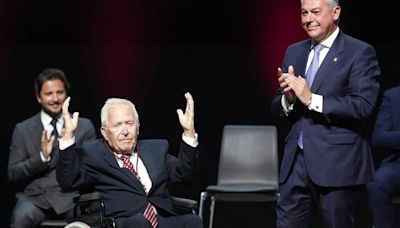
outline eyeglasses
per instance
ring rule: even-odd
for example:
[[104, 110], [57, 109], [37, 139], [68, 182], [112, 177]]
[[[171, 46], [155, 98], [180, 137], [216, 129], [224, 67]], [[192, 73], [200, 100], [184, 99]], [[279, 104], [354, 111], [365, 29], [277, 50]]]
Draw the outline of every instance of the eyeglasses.
[[120, 122], [113, 124], [112, 125], [108, 127], [111, 131], [115, 132], [119, 132], [123, 130], [125, 128], [129, 130], [130, 130], [135, 127], [136, 127], [136, 122], [134, 121], [129, 121], [125, 122]]

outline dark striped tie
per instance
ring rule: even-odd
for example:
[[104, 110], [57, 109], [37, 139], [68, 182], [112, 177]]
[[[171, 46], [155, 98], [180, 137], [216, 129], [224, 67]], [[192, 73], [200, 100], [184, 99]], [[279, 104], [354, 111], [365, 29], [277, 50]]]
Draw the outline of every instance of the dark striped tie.
[[[150, 223], [153, 228], [157, 227], [158, 223], [157, 217], [156, 215], [154, 206], [149, 202], [148, 202], [147, 206], [143, 214], [144, 216]], [[138, 179], [141, 183], [141, 180], [139, 176], [137, 171], [134, 167], [130, 160], [130, 156], [128, 155], [122, 155], [120, 158], [123, 163], [123, 167], [129, 169]], [[143, 187], [147, 195], [148, 191], [145, 189], [147, 188], [142, 184]], [[139, 159], [139, 157], [136, 158]]]

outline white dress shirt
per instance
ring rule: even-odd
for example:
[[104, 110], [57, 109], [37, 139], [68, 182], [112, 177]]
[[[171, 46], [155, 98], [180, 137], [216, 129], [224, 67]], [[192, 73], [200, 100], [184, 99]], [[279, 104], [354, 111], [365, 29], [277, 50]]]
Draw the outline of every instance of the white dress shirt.
[[[41, 120], [43, 127], [47, 134], [46, 135], [48, 140], [49, 140], [54, 129], [51, 123], [51, 122], [53, 118], [42, 110], [40, 114]], [[57, 121], [56, 127], [59, 134], [61, 133], [64, 122], [64, 120], [61, 115], [60, 116]], [[44, 156], [42, 151], [40, 152], [41, 160], [44, 162], [49, 162], [51, 159], [51, 155], [46, 159]]]

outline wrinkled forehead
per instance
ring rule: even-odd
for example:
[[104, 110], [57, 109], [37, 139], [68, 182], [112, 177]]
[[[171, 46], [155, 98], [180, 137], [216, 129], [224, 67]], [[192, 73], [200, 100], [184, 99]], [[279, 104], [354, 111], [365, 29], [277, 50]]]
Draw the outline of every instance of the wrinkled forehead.
[[108, 109], [107, 118], [108, 121], [111, 122], [115, 123], [116, 122], [123, 122], [135, 120], [134, 116], [134, 112], [131, 106], [130, 106], [126, 104], [114, 104]]

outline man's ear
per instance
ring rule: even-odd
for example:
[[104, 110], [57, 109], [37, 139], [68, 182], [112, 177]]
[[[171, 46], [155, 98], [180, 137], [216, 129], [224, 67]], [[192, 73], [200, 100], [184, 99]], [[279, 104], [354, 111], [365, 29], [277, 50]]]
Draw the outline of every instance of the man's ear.
[[107, 142], [108, 140], [106, 132], [106, 128], [105, 127], [101, 127], [100, 130], [102, 135], [105, 139]]
[[334, 14], [334, 20], [337, 21], [338, 21], [340, 16], [341, 10], [340, 6], [335, 6], [333, 10]]
[[39, 104], [43, 103], [41, 101], [41, 100], [40, 96], [37, 94], [36, 93], [36, 98]]

